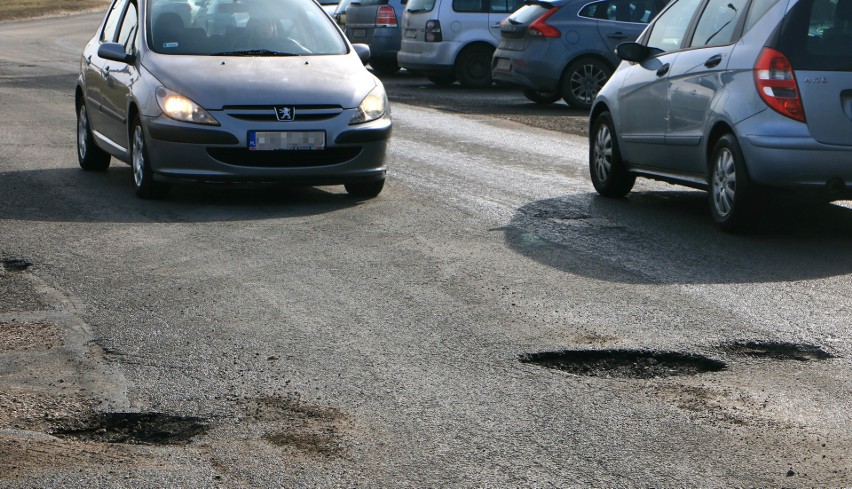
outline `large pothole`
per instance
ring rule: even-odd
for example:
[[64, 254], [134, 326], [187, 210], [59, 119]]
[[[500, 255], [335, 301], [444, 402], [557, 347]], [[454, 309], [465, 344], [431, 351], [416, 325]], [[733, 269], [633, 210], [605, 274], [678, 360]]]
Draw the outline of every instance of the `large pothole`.
[[22, 258], [4, 257], [0, 259], [0, 268], [10, 272], [23, 271], [30, 267], [32, 264], [29, 260]]
[[519, 360], [524, 363], [530, 363], [579, 375], [610, 378], [647, 379], [652, 378], [691, 375], [724, 370], [727, 366], [724, 362], [695, 354], [672, 352], [659, 352], [640, 350], [565, 350], [554, 352], [545, 352], [522, 355]]
[[63, 438], [72, 438], [84, 441], [108, 443], [164, 445], [186, 444], [195, 437], [208, 431], [210, 427], [205, 418], [176, 416], [159, 413], [96, 413], [86, 419], [78, 420], [64, 420], [64, 426], [54, 429], [50, 434]]
[[768, 341], [736, 341], [722, 346], [722, 349], [728, 353], [760, 358], [768, 358], [780, 360], [795, 360], [800, 361], [823, 360], [833, 358], [833, 355], [815, 345]]

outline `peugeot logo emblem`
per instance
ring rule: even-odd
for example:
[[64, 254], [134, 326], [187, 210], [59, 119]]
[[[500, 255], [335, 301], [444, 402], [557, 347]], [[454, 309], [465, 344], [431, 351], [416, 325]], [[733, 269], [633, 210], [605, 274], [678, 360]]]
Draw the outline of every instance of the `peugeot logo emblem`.
[[295, 107], [288, 106], [286, 107], [274, 107], [276, 115], [277, 121], [293, 121], [295, 118]]

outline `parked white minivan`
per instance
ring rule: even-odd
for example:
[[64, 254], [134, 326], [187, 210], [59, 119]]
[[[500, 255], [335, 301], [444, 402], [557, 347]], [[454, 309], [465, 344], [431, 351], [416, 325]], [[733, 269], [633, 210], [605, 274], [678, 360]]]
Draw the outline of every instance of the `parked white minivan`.
[[465, 87], [483, 87], [491, 85], [491, 66], [492, 56], [500, 37], [500, 22], [522, 5], [524, 0], [409, 0], [403, 17], [401, 49], [398, 54], [398, 64], [409, 71], [425, 74], [433, 83], [448, 85], [457, 80]]

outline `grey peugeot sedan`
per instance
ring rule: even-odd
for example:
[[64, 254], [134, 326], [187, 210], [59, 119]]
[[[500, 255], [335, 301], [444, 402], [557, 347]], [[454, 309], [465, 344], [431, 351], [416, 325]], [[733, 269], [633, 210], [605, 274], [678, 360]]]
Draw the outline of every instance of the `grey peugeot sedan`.
[[112, 156], [131, 165], [134, 189], [140, 198], [159, 197], [171, 182], [183, 181], [222, 182], [281, 182], [298, 185], [344, 185], [347, 192], [358, 197], [374, 197], [382, 191], [386, 175], [385, 155], [392, 128], [389, 104], [382, 83], [363, 66], [369, 58], [369, 47], [352, 44], [314, 0], [235, 0], [227, 5], [231, 20], [221, 32], [187, 25], [178, 14], [158, 7], [167, 3], [161, 0], [114, 0], [97, 32], [84, 49], [76, 89], [78, 163], [84, 170], [106, 171]]
[[593, 186], [603, 196], [620, 197], [631, 191], [636, 177], [646, 177], [708, 190], [711, 216], [725, 230], [737, 230], [752, 217], [756, 198], [767, 191], [796, 190], [828, 200], [852, 199], [852, 0], [673, 0], [644, 32], [637, 42], [618, 45], [617, 52], [624, 61], [596, 97], [590, 116], [590, 169]]

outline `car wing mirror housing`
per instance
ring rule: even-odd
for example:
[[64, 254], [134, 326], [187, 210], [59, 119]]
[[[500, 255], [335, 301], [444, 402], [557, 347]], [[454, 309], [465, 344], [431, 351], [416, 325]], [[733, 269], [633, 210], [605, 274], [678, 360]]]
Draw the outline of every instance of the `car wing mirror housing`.
[[615, 51], [617, 56], [621, 59], [630, 62], [642, 62], [651, 56], [651, 49], [641, 44], [634, 42], [625, 42], [627, 43], [622, 43], [617, 46]]
[[370, 47], [366, 44], [353, 44], [353, 48], [358, 55], [361, 60], [363, 64], [367, 64], [371, 56]]
[[98, 56], [104, 59], [115, 61], [127, 64], [133, 64], [136, 58], [134, 55], [126, 53], [124, 46], [118, 43], [103, 43], [98, 49]]

